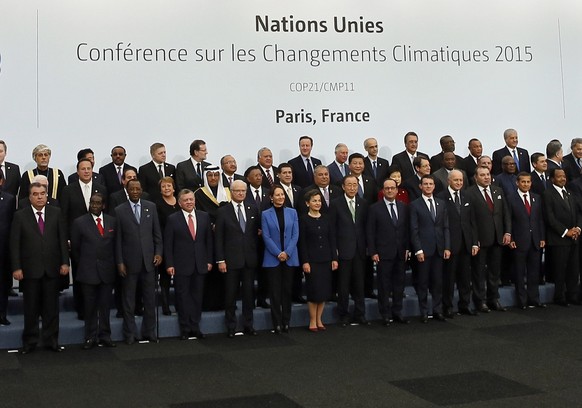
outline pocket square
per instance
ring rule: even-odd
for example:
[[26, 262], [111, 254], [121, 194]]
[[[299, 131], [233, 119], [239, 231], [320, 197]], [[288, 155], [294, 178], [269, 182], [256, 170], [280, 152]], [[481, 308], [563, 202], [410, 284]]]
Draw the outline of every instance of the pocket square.
[[502, 198], [502, 197], [500, 194], [497, 198], [501, 200]]
[[465, 205], [465, 207], [470, 205], [468, 204], [470, 203], [465, 203], [464, 207]]

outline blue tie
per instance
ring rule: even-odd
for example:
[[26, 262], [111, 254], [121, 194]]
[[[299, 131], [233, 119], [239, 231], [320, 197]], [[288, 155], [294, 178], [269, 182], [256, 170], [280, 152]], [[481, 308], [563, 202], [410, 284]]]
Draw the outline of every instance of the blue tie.
[[517, 170], [519, 173], [520, 169], [519, 160], [517, 156], [517, 149], [514, 149], [513, 152], [513, 157], [515, 161]]
[[138, 203], [134, 204], [134, 215], [139, 225], [140, 221], [140, 217], [141, 213], [140, 209], [140, 205], [141, 204]]

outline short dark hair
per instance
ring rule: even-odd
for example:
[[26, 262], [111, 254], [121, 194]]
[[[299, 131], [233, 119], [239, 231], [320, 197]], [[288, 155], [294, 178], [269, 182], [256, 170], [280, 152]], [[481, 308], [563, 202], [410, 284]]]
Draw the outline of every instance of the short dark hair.
[[246, 169], [243, 175], [246, 179], [249, 176], [250, 172], [254, 170], [258, 170], [262, 172], [261, 168], [259, 166], [255, 165], [253, 165]]
[[193, 141], [190, 146], [190, 154], [191, 156], [194, 155], [194, 152], [199, 151], [201, 146], [206, 144], [204, 140], [198, 139], [197, 139]]
[[351, 163], [353, 159], [358, 159], [358, 158], [363, 160], [366, 158], [360, 153], [356, 153], [358, 152], [351, 154], [348, 159], [348, 163]]
[[540, 152], [536, 152], [531, 155], [531, 163], [533, 164], [537, 163], [537, 162], [540, 158], [545, 156], [544, 154]]
[[311, 146], [313, 146], [313, 140], [310, 136], [304, 135], [299, 138], [299, 142], [300, 144], [302, 140], [307, 139], [311, 142]]
[[284, 163], [280, 163], [278, 166], [278, 174], [280, 174], [283, 168], [288, 168], [292, 169], [292, 167], [289, 163], [285, 162]]
[[79, 162], [82, 158], [86, 158], [86, 155], [89, 154], [94, 154], [94, 151], [90, 148], [84, 148], [86, 149], [81, 149], [77, 154], [77, 159]]
[[412, 131], [410, 131], [406, 133], [404, 137], [404, 143], [408, 142], [407, 141], [408, 136], [413, 136], [417, 137], [418, 140], [418, 135], [414, 132]]

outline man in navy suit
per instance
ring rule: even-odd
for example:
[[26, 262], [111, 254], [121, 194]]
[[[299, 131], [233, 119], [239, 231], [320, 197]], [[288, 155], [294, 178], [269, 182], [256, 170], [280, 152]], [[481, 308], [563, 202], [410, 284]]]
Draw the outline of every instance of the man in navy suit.
[[[77, 180], [71, 184], [67, 185], [63, 191], [61, 203], [61, 208], [67, 222], [67, 230], [70, 237], [73, 222], [79, 217], [88, 213], [90, 205], [90, 199], [93, 193], [101, 193], [105, 197], [107, 193], [105, 187], [93, 181], [92, 173], [93, 167], [92, 163], [89, 159], [83, 158], [77, 164]], [[73, 280], [73, 290], [75, 306], [80, 321], [84, 319], [84, 310], [83, 292], [79, 283], [76, 279], [77, 265], [76, 263], [77, 259], [73, 258], [72, 266]], [[67, 278], [62, 288], [67, 288], [69, 283]]]
[[100, 168], [99, 172], [103, 177], [105, 184], [105, 186], [109, 194], [113, 194], [115, 192], [123, 189], [122, 181], [122, 177], [126, 169], [133, 169], [137, 174], [137, 169], [134, 167], [124, 162], [127, 156], [125, 148], [121, 146], [116, 146], [112, 148], [111, 153], [112, 162]]
[[349, 151], [347, 145], [343, 143], [338, 143], [335, 148], [334, 152], [335, 156], [335, 160], [327, 166], [329, 171], [330, 179], [330, 183], [336, 185], [341, 188], [342, 183], [344, 178], [349, 172], [347, 161], [348, 159]]
[[178, 195], [178, 201], [181, 211], [174, 213], [168, 217], [164, 233], [164, 248], [166, 256], [166, 272], [174, 278], [180, 335], [182, 341], [192, 337], [202, 339], [206, 337], [200, 329], [204, 282], [205, 277], [213, 266], [213, 244], [210, 218], [207, 213], [195, 209], [195, 201], [194, 192], [184, 188]]
[[311, 156], [311, 153], [313, 145], [313, 139], [309, 136], [304, 135], [299, 138], [300, 155], [290, 160], [289, 163], [293, 169], [294, 180], [295, 184], [303, 188], [313, 183], [313, 175], [315, 167], [322, 164], [321, 160]]
[[[16, 201], [15, 196], [2, 189], [5, 180], [0, 172], [0, 326], [9, 325], [10, 323], [7, 318], [7, 310], [9, 293], [12, 287], [12, 275], [10, 271], [9, 246], [9, 238], [10, 230], [16, 207]], [[2, 145], [0, 142], [0, 149]]]
[[98, 345], [108, 347], [116, 347], [111, 340], [110, 315], [111, 296], [116, 275], [115, 253], [116, 225], [116, 218], [103, 213], [105, 198], [102, 193], [95, 193], [90, 197], [89, 213], [77, 218], [72, 225], [71, 236], [71, 250], [72, 258], [77, 266], [75, 279], [80, 285], [83, 292], [85, 323], [85, 342], [82, 349], [88, 350]]
[[[367, 223], [367, 239], [368, 251], [372, 259], [377, 265], [378, 307], [385, 326], [389, 326], [392, 320], [405, 324], [410, 322], [402, 316], [403, 297], [405, 277], [405, 263], [409, 255], [409, 210], [405, 204], [396, 200], [398, 190], [396, 181], [388, 179], [383, 182], [383, 199], [370, 206]], [[393, 298], [392, 306], [389, 298], [391, 293]]]
[[140, 180], [130, 180], [127, 184], [129, 200], [115, 208], [115, 214], [118, 225], [116, 240], [116, 259], [118, 272], [123, 278], [123, 333], [127, 344], [132, 344], [139, 338], [134, 314], [137, 283], [140, 281], [142, 285], [143, 313], [143, 318], [141, 330], [141, 339], [157, 343], [155, 308], [155, 268], [161, 264], [162, 258], [162, 237], [156, 208], [153, 203], [141, 199], [142, 191]]
[[492, 162], [493, 166], [492, 170], [492, 174], [496, 175], [502, 173], [502, 159], [506, 156], [511, 156], [515, 160], [518, 172], [521, 171], [531, 172], [530, 161], [530, 157], [528, 151], [525, 149], [518, 147], [518, 134], [516, 130], [511, 128], [505, 130], [503, 135], [506, 145], [502, 148], [494, 152], [492, 156]]
[[459, 297], [458, 313], [473, 316], [477, 314], [470, 309], [471, 293], [471, 271], [470, 266], [471, 256], [475, 256], [478, 252], [477, 234], [474, 220], [464, 187], [464, 174], [459, 170], [452, 170], [448, 177], [448, 187], [437, 196], [446, 203], [449, 222], [449, 228], [451, 244], [451, 257], [444, 262], [443, 287], [443, 313], [446, 318], [454, 318], [453, 308], [454, 288], [456, 282]]
[[42, 341], [44, 346], [56, 352], [64, 350], [58, 345], [59, 319], [59, 296], [60, 276], [69, 274], [69, 260], [66, 225], [59, 208], [46, 205], [48, 193], [46, 187], [39, 183], [32, 183], [30, 187], [29, 200], [31, 205], [15, 213], [11, 228], [10, 243], [11, 264], [13, 272], [13, 278], [19, 281], [23, 292], [24, 306], [24, 330], [22, 336], [22, 354], [27, 354], [35, 350], [40, 337], [39, 319], [42, 315]]
[[369, 325], [365, 317], [365, 309], [364, 286], [366, 259], [366, 227], [368, 207], [367, 202], [358, 196], [358, 180], [356, 176], [349, 175], [344, 178], [343, 187], [344, 195], [332, 200], [330, 208], [330, 219], [333, 223], [337, 236], [336, 242], [338, 255], [338, 312], [341, 326], [346, 327], [350, 322], [349, 312], [348, 308], [350, 293], [354, 302], [353, 322], [358, 324]]
[[[95, 164], [94, 151], [90, 148], [85, 148], [80, 150], [77, 154], [77, 161], [86, 158], [90, 160], [93, 168]], [[99, 173], [92, 171], [92, 177], [93, 181], [101, 185], [105, 186], [105, 182], [103, 176]], [[67, 183], [71, 184], [78, 181], [79, 177], [78, 173], [74, 172], [68, 176]]]
[[191, 157], [177, 164], [176, 169], [176, 183], [178, 191], [187, 188], [194, 191], [203, 186], [203, 176], [204, 170], [210, 163], [206, 162], [208, 151], [204, 140], [196, 139], [190, 144], [189, 153]]
[[446, 320], [442, 312], [442, 281], [443, 261], [450, 258], [450, 238], [448, 216], [445, 202], [433, 195], [435, 188], [434, 176], [426, 175], [421, 178], [421, 186], [422, 196], [410, 203], [410, 230], [412, 251], [418, 262], [417, 293], [422, 323], [428, 323], [428, 309], [427, 300], [429, 288], [432, 296], [432, 302], [433, 318], [440, 321]]
[[[513, 267], [518, 306], [523, 309], [529, 306], [534, 307], [546, 307], [540, 303], [539, 292], [539, 280], [541, 252], [545, 245], [545, 229], [543, 221], [541, 196], [531, 192], [531, 174], [521, 171], [517, 176], [517, 192], [508, 198], [509, 207], [512, 219], [512, 237], [510, 245], [513, 255]], [[525, 280], [527, 280], [527, 291], [525, 285]]]
[[21, 175], [19, 165], [5, 161], [6, 154], [7, 150], [7, 146], [4, 140], [0, 140], [0, 172], [4, 180], [3, 184], [0, 188], [5, 191], [11, 194], [12, 196], [17, 197], [20, 184], [20, 179]]
[[159, 180], [164, 177], [168, 177], [175, 178], [175, 166], [166, 162], [166, 147], [161, 143], [157, 142], [150, 146], [150, 153], [152, 161], [139, 167], [138, 178], [142, 184], [143, 190], [149, 194], [151, 201], [154, 201], [161, 196]]
[[389, 170], [389, 161], [378, 156], [379, 149], [377, 140], [374, 138], [368, 138], [364, 140], [364, 149], [368, 152], [368, 156], [364, 160], [365, 167], [363, 173], [373, 179], [376, 183], [378, 189], [382, 188], [384, 179], [388, 176]]
[[228, 338], [234, 338], [236, 327], [235, 305], [237, 293], [242, 284], [242, 308], [245, 334], [256, 335], [253, 325], [253, 310], [254, 306], [253, 293], [254, 276], [259, 265], [258, 247], [260, 226], [259, 214], [256, 208], [244, 203], [247, 190], [246, 183], [240, 180], [235, 180], [230, 188], [232, 200], [229, 204], [218, 209], [215, 227], [215, 253], [219, 271], [225, 275], [225, 317]]

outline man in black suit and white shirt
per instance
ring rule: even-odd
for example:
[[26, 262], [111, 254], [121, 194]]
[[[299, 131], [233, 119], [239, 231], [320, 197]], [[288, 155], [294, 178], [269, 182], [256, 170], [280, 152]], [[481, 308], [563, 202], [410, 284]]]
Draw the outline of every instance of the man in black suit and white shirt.
[[185, 188], [178, 193], [178, 202], [182, 210], [174, 213], [168, 217], [164, 235], [164, 248], [166, 255], [166, 272], [174, 278], [176, 294], [178, 317], [180, 328], [180, 339], [185, 340], [192, 336], [201, 340], [206, 337], [200, 329], [200, 324], [205, 276], [213, 268], [213, 244], [210, 218], [207, 213], [195, 209], [195, 201], [194, 192]]
[[273, 165], [273, 155], [271, 149], [264, 147], [258, 150], [257, 157], [258, 161], [257, 165], [261, 171], [263, 176], [262, 181], [262, 186], [270, 190], [276, 182], [275, 177], [278, 171], [277, 167]]
[[203, 186], [203, 176], [204, 170], [210, 163], [206, 162], [208, 151], [204, 140], [196, 139], [190, 144], [189, 153], [191, 157], [177, 164], [176, 169], [176, 183], [178, 191], [187, 188], [194, 191]]
[[47, 197], [47, 191], [46, 186], [33, 182], [30, 186], [29, 199], [31, 206], [16, 212], [11, 229], [10, 242], [11, 264], [13, 272], [13, 278], [20, 281], [24, 298], [24, 329], [22, 337], [23, 348], [22, 353], [27, 354], [35, 350], [40, 337], [38, 318], [42, 316], [42, 341], [44, 346], [56, 352], [64, 350], [58, 345], [59, 317], [59, 296], [60, 276], [69, 274], [69, 255], [68, 250], [66, 224], [59, 208], [46, 205]]
[[563, 157], [563, 161], [567, 166], [570, 170], [567, 174], [568, 182], [572, 182], [581, 176], [582, 170], [582, 138], [573, 138], [571, 142], [571, 152]]
[[365, 167], [363, 173], [373, 179], [376, 183], [378, 190], [382, 188], [384, 179], [388, 176], [389, 168], [389, 161], [378, 156], [379, 149], [377, 140], [374, 138], [368, 138], [364, 140], [364, 149], [368, 152], [368, 156], [364, 159]]
[[236, 179], [231, 186], [231, 192], [232, 202], [218, 209], [215, 227], [215, 250], [219, 271], [225, 275], [225, 317], [228, 338], [234, 338], [236, 327], [235, 305], [237, 293], [242, 284], [242, 311], [244, 322], [244, 333], [253, 336], [257, 334], [253, 326], [253, 311], [254, 307], [253, 290], [254, 276], [259, 265], [258, 258], [260, 219], [257, 209], [243, 202], [248, 189], [245, 182]]
[[89, 213], [76, 219], [73, 224], [71, 234], [71, 250], [72, 258], [76, 265], [75, 278], [83, 291], [85, 322], [85, 342], [82, 349], [88, 350], [99, 344], [106, 347], [116, 347], [111, 340], [110, 317], [110, 300], [116, 275], [115, 252], [116, 227], [116, 218], [103, 213], [105, 199], [103, 194], [95, 193], [90, 197]]
[[322, 164], [321, 160], [311, 156], [311, 153], [313, 145], [313, 139], [309, 136], [300, 136], [299, 141], [300, 155], [288, 161], [288, 163], [292, 166], [294, 179], [295, 184], [302, 188], [304, 188], [313, 183], [313, 173], [315, 167]]
[[[91, 148], [85, 148], [80, 150], [77, 154], [77, 162], [85, 158], [89, 159], [94, 167], [95, 163], [94, 153]], [[105, 187], [105, 181], [102, 175], [98, 173], [93, 171], [92, 174], [93, 181]], [[71, 184], [78, 181], [79, 177], [77, 171], [68, 176], [67, 183]]]
[[133, 169], [137, 174], [137, 169], [134, 167], [124, 162], [127, 156], [125, 148], [121, 146], [115, 146], [111, 151], [112, 162], [100, 168], [99, 172], [103, 177], [108, 194], [113, 194], [113, 193], [123, 189], [122, 178], [126, 169]]
[[549, 185], [549, 181], [547, 179], [547, 159], [543, 153], [535, 152], [537, 153], [532, 154], [531, 159], [532, 166], [534, 170], [530, 173], [531, 175], [531, 191], [541, 196], [545, 190], [547, 185]]
[[233, 181], [240, 180], [244, 181], [246, 179], [241, 175], [236, 173], [237, 169], [237, 163], [235, 159], [232, 155], [225, 155], [220, 159], [220, 164], [222, 171], [222, 177], [223, 183], [221, 184], [225, 187], [230, 187]]
[[160, 142], [150, 145], [150, 154], [153, 160], [139, 167], [138, 178], [142, 185], [143, 190], [149, 194], [151, 201], [156, 201], [161, 195], [159, 183], [159, 180], [164, 177], [168, 177], [175, 178], [175, 166], [166, 162], [166, 147]]
[[400, 169], [402, 180], [406, 180], [416, 173], [413, 164], [413, 160], [417, 157], [423, 157], [429, 160], [428, 155], [417, 151], [418, 145], [418, 137], [416, 133], [411, 131], [407, 133], [404, 137], [405, 150], [393, 156], [392, 161], [392, 166]]
[[509, 156], [513, 157], [516, 163], [517, 171], [522, 171], [531, 172], [530, 161], [530, 157], [527, 150], [519, 147], [517, 147], [518, 141], [518, 135], [516, 130], [511, 128], [505, 130], [503, 134], [506, 146], [494, 152], [492, 156], [492, 162], [493, 166], [492, 170], [492, 174], [496, 175], [502, 173], [502, 157]]
[[127, 344], [132, 344], [139, 338], [134, 313], [136, 290], [138, 281], [142, 282], [143, 318], [141, 332], [141, 339], [157, 343], [155, 308], [155, 268], [161, 264], [162, 258], [162, 237], [156, 208], [154, 204], [146, 200], [141, 200], [142, 190], [140, 180], [130, 180], [127, 184], [127, 189], [129, 196], [129, 201], [116, 207], [115, 214], [118, 225], [116, 240], [116, 259], [118, 272], [123, 278], [123, 333]]
[[436, 155], [432, 156], [430, 160], [431, 169], [433, 173], [437, 171], [444, 166], [444, 157], [445, 153], [449, 152], [453, 153], [456, 159], [456, 166], [461, 169], [463, 168], [463, 158], [459, 156], [454, 153], [455, 149], [455, 142], [451, 135], [446, 135], [441, 137], [439, 141], [442, 151]]
[[482, 156], [483, 150], [482, 143], [477, 138], [471, 138], [468, 143], [469, 154], [464, 158], [461, 166], [466, 173], [468, 178], [471, 185], [474, 184], [474, 178], [475, 170], [478, 165], [478, 158]]
[[5, 161], [7, 149], [6, 141], [0, 140], [0, 172], [4, 180], [3, 184], [0, 188], [5, 191], [16, 197], [18, 196], [18, 192], [20, 185], [20, 181], [21, 175], [19, 165]]
[[308, 191], [313, 190], [319, 190], [321, 193], [323, 198], [320, 212], [327, 213], [329, 210], [330, 203], [336, 198], [342, 195], [341, 189], [334, 185], [330, 185], [330, 179], [329, 172], [326, 166], [320, 165], [314, 169], [314, 177], [313, 184], [306, 186], [299, 194], [299, 196], [296, 201], [298, 205], [295, 207], [300, 214], [306, 213], [307, 209], [305, 197]]
[[[10, 321], [7, 318], [7, 313], [8, 299], [12, 286], [12, 276], [10, 268], [9, 238], [11, 225], [16, 207], [16, 201], [15, 196], [2, 189], [3, 184], [5, 180], [0, 172], [0, 326], [10, 325]], [[2, 146], [0, 142], [0, 147]]]

